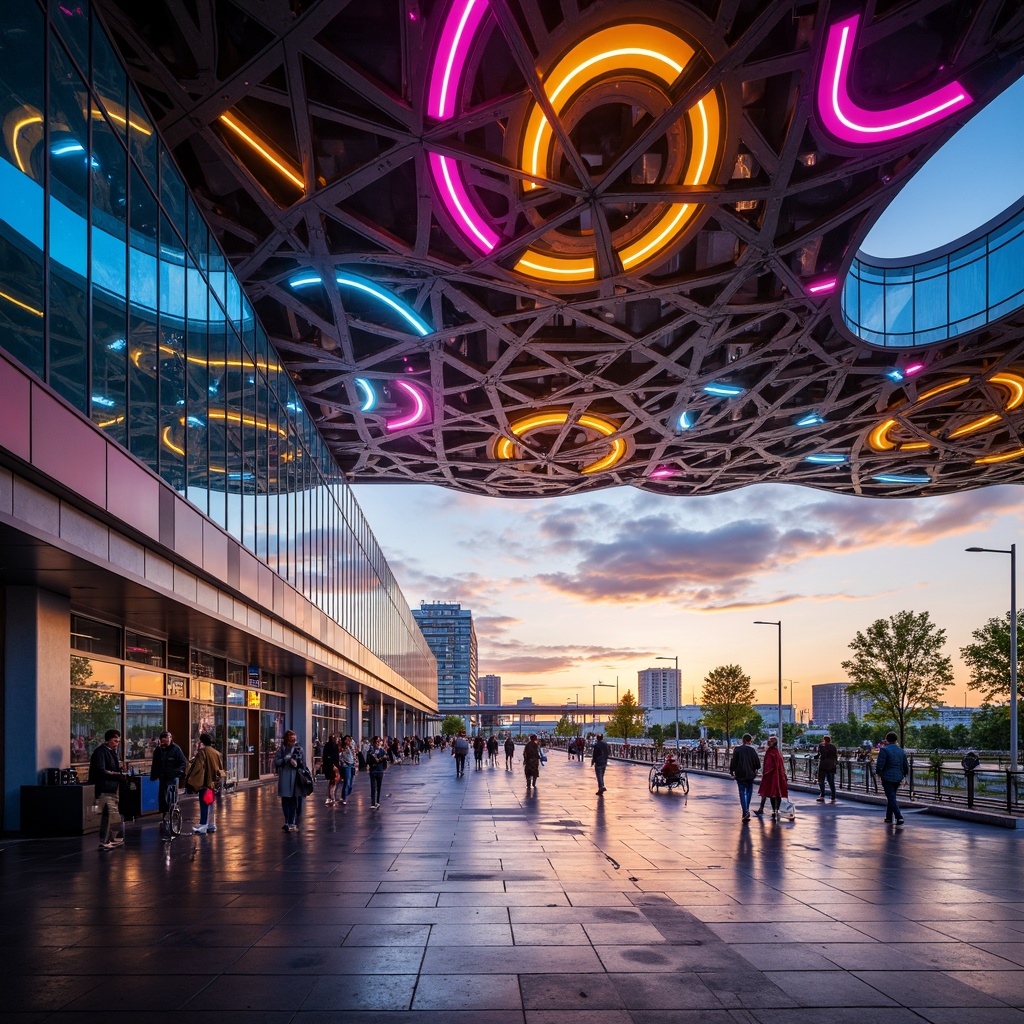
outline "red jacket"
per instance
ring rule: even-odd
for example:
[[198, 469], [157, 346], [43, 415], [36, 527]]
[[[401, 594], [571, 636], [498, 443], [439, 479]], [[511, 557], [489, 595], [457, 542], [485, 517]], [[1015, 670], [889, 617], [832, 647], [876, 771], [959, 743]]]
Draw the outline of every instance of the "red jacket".
[[762, 772], [762, 779], [758, 791], [761, 796], [770, 797], [788, 797], [788, 785], [783, 756], [776, 746], [769, 746], [765, 754]]

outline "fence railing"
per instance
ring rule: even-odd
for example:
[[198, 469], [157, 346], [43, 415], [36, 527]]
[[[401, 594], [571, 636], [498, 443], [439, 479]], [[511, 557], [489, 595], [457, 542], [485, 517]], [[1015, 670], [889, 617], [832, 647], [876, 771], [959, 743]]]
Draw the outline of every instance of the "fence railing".
[[[998, 810], [1010, 814], [1024, 814], [1024, 772], [1013, 773], [1007, 769], [977, 769], [970, 771], [945, 765], [937, 765], [908, 754], [911, 771], [901, 792], [907, 799], [927, 803], [943, 803], [981, 809]], [[873, 759], [840, 758], [834, 779], [837, 790], [882, 795], [882, 787], [873, 772]], [[679, 761], [688, 769], [727, 773], [732, 750], [724, 747], [681, 748], [678, 753]], [[814, 754], [786, 753], [788, 779], [794, 782], [818, 785], [818, 759]], [[650, 745], [610, 744], [612, 757], [644, 764], [661, 763], [670, 747], [658, 748]]]

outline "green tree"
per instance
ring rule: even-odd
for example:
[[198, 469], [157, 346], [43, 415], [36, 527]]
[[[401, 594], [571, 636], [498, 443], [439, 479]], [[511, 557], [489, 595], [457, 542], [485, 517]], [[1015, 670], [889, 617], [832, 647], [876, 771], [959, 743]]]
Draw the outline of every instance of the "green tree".
[[968, 747], [971, 743], [971, 733], [969, 727], [963, 723], [958, 723], [951, 728], [950, 737], [951, 746], [955, 748], [961, 748]]
[[877, 619], [863, 632], [859, 631], [849, 645], [855, 656], [841, 663], [852, 681], [848, 692], [873, 699], [874, 705], [866, 717], [871, 722], [895, 724], [901, 745], [905, 742], [907, 726], [911, 720], [929, 712], [941, 703], [945, 688], [953, 679], [951, 658], [942, 653], [947, 633], [930, 621], [929, 612], [900, 611], [887, 619]]
[[738, 738], [734, 735], [738, 732], [740, 738], [745, 733], [749, 733], [755, 739], [760, 739], [764, 725], [764, 720], [762, 715], [754, 709], [738, 729], [733, 729], [734, 738]]
[[445, 716], [441, 723], [441, 731], [442, 735], [447, 736], [457, 735], [465, 728], [465, 724], [462, 718], [454, 714], [450, 714]]
[[[993, 617], [971, 634], [976, 642], [960, 648], [960, 655], [970, 670], [970, 688], [982, 690], [984, 703], [1010, 699], [1010, 663], [1011, 617], [1008, 611], [1003, 618]], [[1018, 635], [1018, 649], [1024, 652], [1024, 634], [1022, 630], [1021, 613], [1018, 613], [1017, 631]]]
[[836, 745], [841, 748], [859, 746], [864, 739], [870, 739], [871, 727], [868, 723], [858, 720], [855, 714], [851, 712], [845, 723], [831, 723], [828, 728], [829, 734]]
[[933, 750], [942, 749], [949, 749], [953, 746], [949, 728], [937, 723], [930, 723], [920, 727], [917, 745], [920, 748]]
[[752, 715], [755, 696], [749, 676], [737, 665], [725, 665], [714, 668], [705, 678], [702, 693], [702, 723], [710, 729], [719, 730], [725, 734], [727, 745], [730, 740], [732, 729]]
[[[983, 750], [1004, 751], [1009, 750], [1010, 730], [1010, 708], [1008, 704], [994, 705], [987, 703], [973, 716], [971, 730], [971, 743], [975, 748]], [[1024, 701], [1018, 703], [1018, 720], [1024, 715]]]
[[560, 720], [556, 723], [554, 734], [559, 737], [574, 737], [577, 733], [577, 726], [569, 719], [568, 715], [563, 715]]
[[656, 747], [661, 747], [664, 743], [666, 733], [664, 727], [660, 724], [654, 724], [647, 729], [647, 737], [651, 739]]
[[783, 743], [787, 745], [793, 745], [797, 737], [803, 733], [803, 728], [799, 723], [783, 722]]
[[622, 737], [627, 743], [631, 737], [639, 737], [643, 734], [645, 709], [640, 706], [631, 691], [627, 690], [621, 699], [616, 710], [607, 722], [605, 731], [607, 736]]

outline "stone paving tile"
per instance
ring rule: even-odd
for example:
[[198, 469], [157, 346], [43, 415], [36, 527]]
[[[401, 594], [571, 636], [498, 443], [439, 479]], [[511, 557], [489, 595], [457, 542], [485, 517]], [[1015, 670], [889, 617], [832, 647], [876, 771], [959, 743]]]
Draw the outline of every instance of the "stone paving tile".
[[946, 1007], [977, 1007], [999, 1005], [998, 1000], [942, 972], [909, 970], [897, 973], [889, 972], [857, 971], [853, 976], [897, 997], [899, 1002], [915, 1007], [935, 1006]]
[[[849, 1007], [876, 1007], [897, 1005], [897, 1000], [891, 998], [860, 976], [838, 971], [793, 971], [766, 972], [766, 977], [794, 999], [800, 1006], [828, 1007], [842, 1006]], [[878, 981], [885, 985], [887, 976], [883, 975]]]
[[537, 974], [521, 977], [520, 986], [524, 1008], [528, 1010], [534, 1009], [559, 1010], [600, 1010], [625, 1007], [623, 1001], [608, 975], [600, 974], [583, 975], [573, 974]]
[[450, 974], [443, 976], [421, 976], [416, 988], [413, 1003], [413, 1010], [471, 1010], [482, 1011], [520, 1009], [522, 1004], [517, 975], [513, 974], [491, 974], [483, 977], [477, 974]]
[[944, 972], [948, 977], [983, 992], [1017, 1008], [1024, 1008], [1024, 970], [1012, 970], [951, 970]]
[[998, 1007], [971, 1007], [969, 1019], [963, 1009], [954, 1007], [916, 1007], [915, 1012], [923, 1019], [931, 1024], [964, 1024], [965, 1020], [969, 1020], [969, 1024], [1024, 1024], [1024, 1011], [1006, 1006]]

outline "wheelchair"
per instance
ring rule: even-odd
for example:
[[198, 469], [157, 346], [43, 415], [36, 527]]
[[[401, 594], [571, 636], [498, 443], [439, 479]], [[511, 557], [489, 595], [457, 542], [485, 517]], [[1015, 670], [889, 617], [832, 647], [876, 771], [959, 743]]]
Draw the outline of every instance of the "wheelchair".
[[655, 765], [650, 769], [649, 780], [649, 791], [657, 793], [662, 787], [669, 791], [677, 789], [686, 796], [689, 791], [689, 783], [687, 774], [681, 767], [678, 773], [672, 776], [666, 776], [662, 771], [661, 766]]

